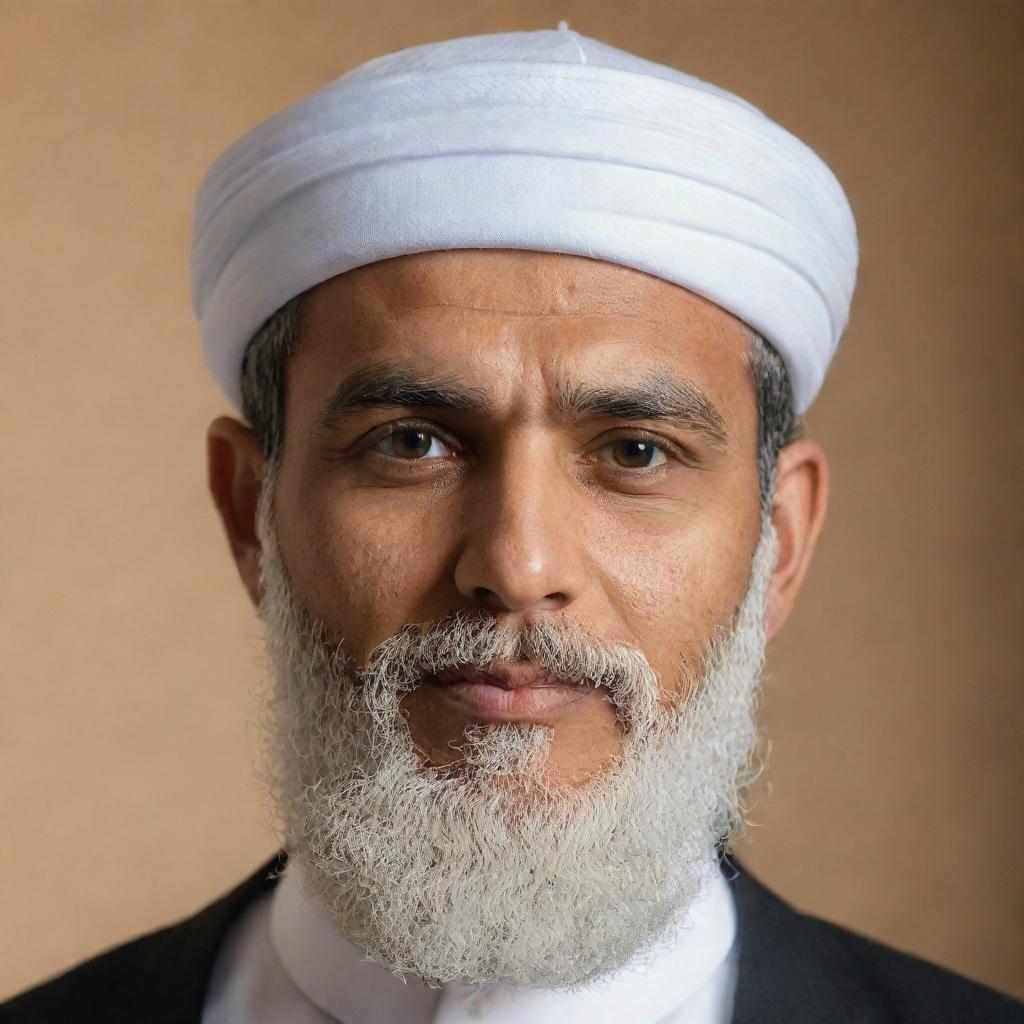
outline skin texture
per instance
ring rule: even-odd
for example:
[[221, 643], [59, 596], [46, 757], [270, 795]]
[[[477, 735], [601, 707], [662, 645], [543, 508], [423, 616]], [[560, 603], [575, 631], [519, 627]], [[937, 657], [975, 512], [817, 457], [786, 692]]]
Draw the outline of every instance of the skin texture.
[[[565, 615], [601, 638], [635, 645], [647, 656], [669, 700], [682, 684], [680, 662], [697, 669], [700, 652], [718, 625], [727, 625], [745, 592], [760, 525], [756, 395], [746, 362], [747, 330], [735, 317], [683, 288], [630, 268], [575, 256], [509, 250], [458, 250], [404, 256], [353, 270], [313, 288], [303, 309], [303, 344], [287, 366], [284, 438], [276, 503], [280, 551], [298, 599], [336, 631], [360, 666], [373, 648], [410, 622], [436, 622], [457, 610], [490, 612], [516, 625], [542, 615]], [[787, 617], [808, 567], [827, 505], [827, 463], [818, 443], [803, 437], [781, 452], [772, 514], [780, 549], [768, 596], [768, 635], [773, 637]], [[600, 417], [562, 422], [551, 416], [550, 396], [558, 380], [614, 388], [653, 369], [687, 380], [718, 410], [727, 439], [721, 444], [685, 424]], [[260, 598], [255, 510], [264, 460], [253, 432], [234, 418], [220, 417], [208, 432], [209, 481], [242, 581], [255, 604]], [[324, 430], [317, 418], [334, 389], [350, 374], [382, 359], [400, 360], [424, 374], [446, 377], [486, 394], [486, 411], [397, 407], [363, 407]], [[541, 720], [555, 729], [548, 769], [562, 780], [584, 780], [621, 747], [621, 729], [608, 702], [598, 695], [581, 700]], [[431, 763], [448, 764], [470, 715], [432, 688], [422, 687], [403, 698], [413, 737]], [[659, 447], [637, 451], [637, 440]]]

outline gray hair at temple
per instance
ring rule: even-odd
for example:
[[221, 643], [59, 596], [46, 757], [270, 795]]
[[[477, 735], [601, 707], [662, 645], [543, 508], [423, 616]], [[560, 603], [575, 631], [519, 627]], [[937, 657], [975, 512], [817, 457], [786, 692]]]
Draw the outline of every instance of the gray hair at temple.
[[[287, 358], [297, 352], [301, 339], [302, 294], [288, 302], [267, 319], [248, 344], [243, 361], [241, 385], [243, 414], [255, 431], [264, 454], [271, 464], [277, 463], [283, 441], [285, 365]], [[785, 364], [778, 352], [756, 332], [749, 329], [748, 365], [756, 391], [759, 419], [758, 466], [762, 512], [769, 512], [774, 488], [775, 468], [780, 449], [802, 433], [802, 421], [796, 415], [792, 388]]]

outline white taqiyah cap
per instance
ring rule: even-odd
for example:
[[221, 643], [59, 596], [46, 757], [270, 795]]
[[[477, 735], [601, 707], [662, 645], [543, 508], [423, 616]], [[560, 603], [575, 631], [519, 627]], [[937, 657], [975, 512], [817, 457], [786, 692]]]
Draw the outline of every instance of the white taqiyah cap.
[[370, 60], [251, 130], [214, 162], [197, 191], [190, 270], [207, 365], [235, 408], [241, 408], [240, 378], [245, 346], [263, 322], [287, 300], [346, 270], [399, 255], [442, 249], [508, 248], [566, 253], [607, 260], [653, 274], [708, 298], [758, 331], [780, 352], [789, 369], [798, 413], [815, 397], [847, 321], [858, 261], [856, 229], [847, 198], [831, 170], [809, 147], [741, 98], [672, 68], [649, 61], [573, 32], [562, 24], [558, 29], [465, 37], [418, 46]]

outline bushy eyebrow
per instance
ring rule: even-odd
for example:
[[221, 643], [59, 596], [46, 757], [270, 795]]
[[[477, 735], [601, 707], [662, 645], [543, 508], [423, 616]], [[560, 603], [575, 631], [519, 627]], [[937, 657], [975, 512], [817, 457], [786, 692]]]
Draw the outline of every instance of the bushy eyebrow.
[[557, 418], [562, 421], [598, 417], [632, 420], [664, 421], [686, 427], [702, 435], [709, 446], [721, 451], [728, 449], [729, 439], [724, 419], [718, 409], [693, 382], [662, 371], [643, 375], [635, 381], [611, 387], [601, 387], [577, 383], [571, 384], [561, 382], [556, 386], [553, 404]]
[[[664, 421], [685, 427], [701, 435], [709, 446], [719, 451], [727, 450], [729, 441], [724, 419], [718, 409], [693, 382], [665, 371], [644, 373], [634, 380], [611, 386], [562, 381], [556, 384], [551, 399], [552, 416], [556, 422], [565, 423], [591, 418]], [[314, 430], [321, 431], [331, 430], [345, 417], [370, 407], [404, 407], [454, 410], [484, 415], [493, 409], [495, 403], [486, 390], [468, 385], [454, 377], [425, 374], [396, 361], [380, 361], [354, 372], [341, 382], [324, 404], [315, 421]]]

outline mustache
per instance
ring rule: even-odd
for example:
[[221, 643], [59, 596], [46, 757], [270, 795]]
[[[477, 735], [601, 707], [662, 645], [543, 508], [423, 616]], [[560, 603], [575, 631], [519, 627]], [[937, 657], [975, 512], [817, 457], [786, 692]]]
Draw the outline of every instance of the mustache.
[[563, 618], [541, 617], [515, 628], [506, 627], [495, 616], [458, 611], [436, 623], [410, 623], [376, 646], [368, 655], [365, 665], [348, 671], [357, 686], [391, 697], [414, 690], [426, 677], [450, 669], [474, 668], [483, 671], [494, 661], [533, 662], [562, 682], [605, 688], [625, 729], [640, 732], [649, 729], [657, 718], [663, 693], [659, 677], [641, 650], [629, 644], [601, 640], [576, 622]]

